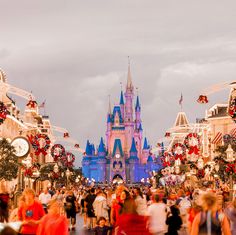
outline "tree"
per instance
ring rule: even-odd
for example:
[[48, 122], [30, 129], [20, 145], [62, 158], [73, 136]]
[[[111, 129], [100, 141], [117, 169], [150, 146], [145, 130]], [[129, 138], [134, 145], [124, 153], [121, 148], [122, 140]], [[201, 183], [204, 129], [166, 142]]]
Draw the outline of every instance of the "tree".
[[15, 148], [5, 139], [7, 138], [4, 138], [0, 140], [0, 180], [3, 180], [10, 181], [16, 178], [17, 177], [18, 169], [19, 165], [17, 156], [15, 154]]

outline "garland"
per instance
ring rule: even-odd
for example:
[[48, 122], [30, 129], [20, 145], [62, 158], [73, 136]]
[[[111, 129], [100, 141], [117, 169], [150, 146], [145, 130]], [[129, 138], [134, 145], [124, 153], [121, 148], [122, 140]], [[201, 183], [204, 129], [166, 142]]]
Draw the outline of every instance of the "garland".
[[61, 160], [64, 166], [69, 168], [73, 167], [73, 164], [75, 160], [75, 156], [71, 153], [69, 152], [65, 152], [67, 153], [63, 156], [62, 156]]
[[31, 141], [32, 147], [33, 147], [35, 151], [35, 155], [38, 156], [41, 152], [44, 156], [47, 155], [47, 150], [49, 149], [51, 141], [50, 140], [48, 136], [44, 134], [38, 134], [34, 136]]
[[189, 133], [186, 137], [184, 141], [184, 145], [188, 148], [188, 154], [194, 154], [198, 155], [199, 153], [200, 138], [197, 133]]
[[7, 108], [4, 104], [4, 103], [0, 101], [0, 125], [3, 124], [3, 123], [5, 120], [7, 116], [8, 112]]
[[65, 155], [65, 148], [60, 144], [55, 144], [51, 149], [51, 154], [55, 162], [63, 156]]
[[180, 143], [176, 143], [172, 148], [172, 153], [175, 158], [175, 160], [181, 159], [179, 160], [182, 161], [185, 159], [185, 155], [186, 149], [184, 145]]

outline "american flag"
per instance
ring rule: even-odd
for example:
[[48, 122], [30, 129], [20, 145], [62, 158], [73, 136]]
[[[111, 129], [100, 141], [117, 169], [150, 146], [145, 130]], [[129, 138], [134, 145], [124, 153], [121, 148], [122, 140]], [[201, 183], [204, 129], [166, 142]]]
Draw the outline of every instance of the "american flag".
[[181, 95], [179, 102], [179, 106], [180, 104], [182, 107], [183, 97], [182, 92]]
[[46, 100], [43, 101], [45, 102], [43, 102], [37, 107], [41, 108], [45, 108], [45, 106]]

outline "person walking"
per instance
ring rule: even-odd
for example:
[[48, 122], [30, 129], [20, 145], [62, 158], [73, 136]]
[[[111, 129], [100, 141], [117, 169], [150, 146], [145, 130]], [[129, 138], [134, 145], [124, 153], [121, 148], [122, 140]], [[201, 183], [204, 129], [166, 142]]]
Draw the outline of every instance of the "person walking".
[[26, 188], [23, 193], [24, 201], [24, 202], [19, 208], [18, 213], [18, 217], [20, 221], [23, 221], [23, 225], [21, 229], [21, 233], [19, 234], [26, 235], [35, 235], [37, 230], [38, 226], [40, 220], [45, 214], [43, 207], [41, 203], [35, 199], [35, 191], [29, 188]]
[[97, 218], [97, 221], [100, 217], [104, 217], [107, 221], [108, 219], [108, 209], [109, 209], [107, 204], [107, 200], [105, 195], [102, 191], [98, 193], [93, 203], [94, 212]]
[[217, 211], [218, 204], [217, 203], [217, 198], [215, 194], [213, 193], [207, 192], [209, 193], [204, 193], [201, 197], [201, 204], [203, 211], [196, 215], [193, 222], [191, 231], [191, 235], [203, 235], [207, 234], [216, 235], [221, 235], [222, 233], [225, 235], [231, 235], [230, 226], [227, 218], [224, 213]]
[[66, 198], [65, 199], [65, 208], [66, 214], [68, 221], [69, 226], [68, 230], [70, 231], [70, 223], [71, 225], [71, 230], [74, 231], [75, 231], [76, 221], [76, 197], [74, 195], [73, 191], [69, 191], [67, 194]]
[[94, 212], [93, 203], [94, 202], [96, 197], [95, 193], [95, 189], [93, 188], [91, 188], [88, 195], [87, 196], [84, 201], [85, 212], [87, 213], [88, 229], [92, 229], [95, 228], [96, 224], [96, 216]]
[[148, 223], [149, 231], [154, 235], [164, 235], [167, 231], [166, 219], [167, 215], [167, 208], [166, 204], [164, 204], [161, 198], [158, 194], [157, 194], [153, 196], [153, 203], [148, 207], [148, 211], [147, 214], [149, 217]]
[[180, 216], [180, 212], [178, 208], [174, 205], [173, 204], [170, 208], [170, 212], [171, 214], [168, 213], [167, 216], [166, 223], [168, 226], [168, 233], [167, 231], [166, 235], [178, 235], [178, 231], [181, 227], [182, 223], [182, 220]]
[[45, 211], [46, 214], [47, 212], [47, 205], [48, 203], [51, 199], [51, 195], [48, 190], [48, 188], [45, 188], [41, 194], [39, 196], [39, 200], [42, 204]]
[[37, 235], [62, 235], [68, 235], [68, 225], [66, 217], [63, 215], [61, 215], [61, 206], [60, 202], [57, 201], [59, 200], [53, 199], [48, 204], [48, 214], [43, 217], [39, 224], [37, 231]]

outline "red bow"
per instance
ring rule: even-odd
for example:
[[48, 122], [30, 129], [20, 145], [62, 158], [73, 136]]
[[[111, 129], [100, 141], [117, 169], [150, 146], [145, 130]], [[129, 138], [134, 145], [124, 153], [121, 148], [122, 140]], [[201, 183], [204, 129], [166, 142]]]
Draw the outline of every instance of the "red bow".
[[197, 155], [199, 154], [199, 150], [197, 146], [196, 145], [194, 146], [190, 146], [189, 152], [187, 153], [192, 154], [193, 153]]

